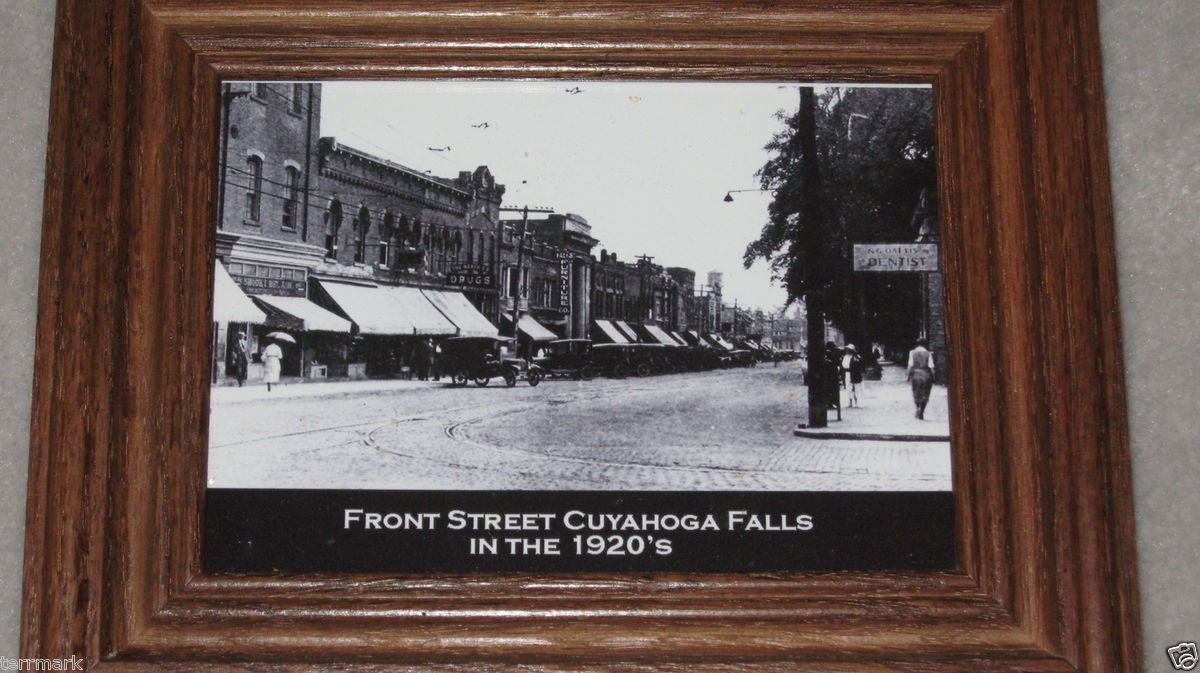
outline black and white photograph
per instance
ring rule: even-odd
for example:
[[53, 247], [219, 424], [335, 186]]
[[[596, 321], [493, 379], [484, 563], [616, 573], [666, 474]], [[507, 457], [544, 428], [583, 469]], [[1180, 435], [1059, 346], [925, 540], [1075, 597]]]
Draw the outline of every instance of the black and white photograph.
[[948, 374], [955, 361], [948, 345], [939, 247], [933, 93], [929, 86], [754, 82], [489, 81], [234, 81], [221, 84], [207, 459], [206, 562], [211, 570], [326, 570], [419, 571], [628, 569], [722, 571], [948, 567], [954, 550]]

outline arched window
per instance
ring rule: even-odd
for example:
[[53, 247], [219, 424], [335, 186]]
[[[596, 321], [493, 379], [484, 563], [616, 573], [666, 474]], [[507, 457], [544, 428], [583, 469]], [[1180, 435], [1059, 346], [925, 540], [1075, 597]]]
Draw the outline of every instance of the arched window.
[[383, 223], [379, 241], [379, 255], [378, 264], [383, 267], [389, 267], [391, 260], [389, 253], [392, 238], [395, 233], [395, 217], [390, 211], [386, 211], [384, 215]]
[[294, 230], [297, 224], [299, 209], [300, 174], [297, 168], [289, 165], [285, 169], [286, 175], [285, 179], [286, 199], [283, 204], [282, 227], [288, 230]]
[[329, 209], [325, 214], [325, 240], [326, 256], [332, 259], [336, 259], [338, 247], [338, 235], [342, 221], [343, 213], [342, 206], [339, 200], [335, 198], [330, 204]]
[[355, 237], [355, 248], [354, 261], [357, 263], [365, 263], [366, 239], [370, 224], [370, 212], [364, 204], [360, 208], [354, 229]]
[[249, 181], [246, 204], [247, 220], [257, 223], [260, 219], [261, 215], [262, 188], [263, 172], [262, 159], [256, 155], [252, 155], [247, 158]]

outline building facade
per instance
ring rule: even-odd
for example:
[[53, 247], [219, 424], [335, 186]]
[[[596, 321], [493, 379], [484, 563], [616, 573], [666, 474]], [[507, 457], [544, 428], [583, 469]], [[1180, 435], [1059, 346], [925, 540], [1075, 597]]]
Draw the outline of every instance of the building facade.
[[[698, 287], [693, 269], [657, 264], [648, 256], [625, 261], [607, 250], [594, 251], [599, 242], [586, 218], [576, 214], [526, 211], [504, 205], [505, 189], [484, 165], [445, 178], [414, 169], [321, 135], [321, 87], [318, 83], [227, 83], [223, 88], [216, 247], [218, 292], [214, 289], [213, 381], [261, 377], [259, 355], [271, 339], [284, 345], [283, 376], [351, 378], [409, 376], [433, 362], [441, 339], [453, 336], [516, 335], [522, 355], [534, 355], [542, 343], [557, 338], [620, 338], [676, 345], [676, 337], [689, 330], [705, 333], [722, 332], [720, 273], [709, 273], [709, 284]], [[223, 310], [231, 292], [238, 295], [239, 311]], [[244, 351], [249, 366], [238, 364]]]
[[[264, 325], [219, 323], [214, 330], [214, 379], [230, 366], [238, 335], [246, 336], [251, 362], [264, 345], [261, 337], [277, 327], [299, 341], [294, 348], [284, 348], [283, 374], [294, 376], [392, 376], [412, 371], [423, 339], [483, 330], [472, 310], [494, 322], [500, 308], [496, 280], [464, 286], [455, 282], [460, 265], [494, 266], [498, 257], [499, 209], [505, 190], [483, 166], [453, 178], [435, 177], [320, 136], [320, 84], [253, 83], [224, 85], [216, 257], [235, 283], [269, 315]], [[380, 306], [411, 305], [415, 317], [407, 322], [363, 314], [366, 289], [396, 288]]]

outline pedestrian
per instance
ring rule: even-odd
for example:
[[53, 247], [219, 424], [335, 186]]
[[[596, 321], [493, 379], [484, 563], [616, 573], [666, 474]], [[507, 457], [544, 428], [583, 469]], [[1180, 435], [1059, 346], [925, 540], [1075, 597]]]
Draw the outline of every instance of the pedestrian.
[[417, 376], [418, 380], [423, 381], [427, 380], [429, 376], [429, 367], [430, 355], [428, 351], [426, 340], [422, 339], [417, 341], [414, 350], [414, 357]]
[[248, 347], [245, 332], [238, 332], [233, 348], [232, 361], [235, 376], [239, 387], [243, 386], [247, 380], [249, 359], [248, 356]]
[[845, 385], [848, 392], [848, 407], [859, 406], [858, 393], [863, 380], [863, 361], [862, 356], [858, 354], [855, 344], [848, 344], [844, 353], [841, 363]]
[[431, 350], [431, 367], [433, 379], [435, 381], [440, 381], [441, 375], [441, 357], [442, 351], [440, 343], [433, 342]]
[[271, 340], [269, 344], [262, 353], [262, 359], [264, 366], [264, 380], [267, 386], [269, 393], [272, 389], [272, 384], [276, 384], [280, 381], [281, 365], [281, 360], [283, 356], [282, 350], [275, 340]]
[[425, 356], [426, 378], [431, 380], [435, 375], [434, 370], [436, 355], [432, 339], [427, 339], [425, 343], [424, 354]]
[[841, 420], [841, 403], [840, 390], [842, 386], [841, 359], [841, 352], [836, 343], [829, 340], [826, 344], [825, 355], [823, 365], [825, 370], [823, 377], [827, 392], [826, 395], [829, 407], [837, 409], [837, 420]]
[[916, 341], [916, 347], [909, 352], [908, 359], [908, 379], [911, 383], [913, 398], [916, 409], [915, 417], [920, 420], [924, 420], [924, 415], [929, 399], [933, 383], [934, 361], [933, 355], [928, 349], [928, 341], [923, 338]]

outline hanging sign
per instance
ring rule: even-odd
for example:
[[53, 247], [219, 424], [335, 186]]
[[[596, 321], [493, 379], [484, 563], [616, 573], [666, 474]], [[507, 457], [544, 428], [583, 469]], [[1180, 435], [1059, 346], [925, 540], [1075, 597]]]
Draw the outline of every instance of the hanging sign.
[[938, 246], [934, 243], [879, 243], [875, 244], [854, 244], [854, 271], [883, 272], [930, 272], [939, 270], [938, 259]]
[[571, 278], [573, 259], [573, 254], [561, 252], [558, 255], [560, 265], [559, 288], [559, 309], [561, 313], [570, 314], [571, 296]]

